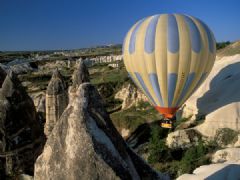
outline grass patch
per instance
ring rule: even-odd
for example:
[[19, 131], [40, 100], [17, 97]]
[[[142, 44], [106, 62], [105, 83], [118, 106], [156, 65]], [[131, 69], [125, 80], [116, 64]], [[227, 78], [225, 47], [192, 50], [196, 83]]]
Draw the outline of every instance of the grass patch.
[[124, 82], [129, 81], [129, 78], [126, 69], [122, 67], [118, 68], [114, 68], [106, 66], [105, 64], [100, 64], [102, 65], [96, 65], [90, 68], [89, 69], [91, 81], [91, 83], [95, 85], [103, 83], [116, 83], [116, 82], [122, 85]]
[[[122, 61], [120, 64], [119, 62], [119, 68], [115, 68], [109, 67], [106, 65], [109, 63], [97, 64], [89, 68], [90, 78], [91, 83], [96, 86], [105, 103], [105, 106], [108, 112], [110, 112], [117, 108], [121, 106], [122, 101], [114, 99], [115, 94], [122, 88], [125, 83], [130, 83], [130, 82], [127, 71], [123, 65]], [[127, 119], [131, 119], [131, 117], [126, 117]]]
[[221, 48], [221, 49], [217, 51], [217, 56], [221, 57], [226, 56], [232, 56], [236, 54], [239, 54], [240, 52], [240, 41], [237, 41], [237, 42], [229, 44], [229, 42], [226, 42], [222, 44], [219, 44], [224, 48]]
[[110, 115], [112, 120], [114, 124], [118, 129], [122, 129], [123, 128], [128, 129], [132, 132], [140, 125], [145, 123], [148, 122], [159, 119], [160, 117], [159, 113], [148, 103], [146, 102], [140, 102], [138, 106], [134, 106], [128, 109], [117, 112]]
[[[28, 93], [32, 93], [40, 91], [42, 91], [46, 90], [49, 82], [52, 76], [52, 74], [50, 73], [42, 73], [30, 72], [32, 73], [23, 74], [18, 76], [20, 81], [23, 82], [30, 82], [31, 84], [26, 87], [26, 89]], [[71, 76], [70, 74], [65, 71], [67, 70], [61, 71], [60, 69], [60, 71], [64, 78], [65, 82], [67, 82], [69, 85], [71, 80]]]

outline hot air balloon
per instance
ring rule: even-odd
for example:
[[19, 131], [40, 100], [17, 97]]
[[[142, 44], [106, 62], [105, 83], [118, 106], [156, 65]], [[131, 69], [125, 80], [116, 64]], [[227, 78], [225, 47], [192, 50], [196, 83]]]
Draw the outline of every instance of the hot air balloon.
[[213, 34], [206, 24], [196, 18], [187, 15], [177, 14], [162, 14], [148, 17], [139, 21], [130, 29], [125, 38], [123, 45], [123, 51], [124, 63], [129, 75], [138, 88], [140, 88], [147, 97], [151, 105], [163, 115], [164, 119], [161, 123], [161, 126], [167, 128], [172, 128], [172, 120], [176, 112], [183, 104], [204, 81], [206, 79], [212, 68], [215, 60], [216, 52], [216, 42]]

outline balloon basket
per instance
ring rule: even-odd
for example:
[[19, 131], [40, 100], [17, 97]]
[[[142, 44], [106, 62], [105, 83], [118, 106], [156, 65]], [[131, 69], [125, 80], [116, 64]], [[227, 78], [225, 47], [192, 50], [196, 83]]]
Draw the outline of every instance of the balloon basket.
[[166, 128], [171, 129], [173, 128], [173, 122], [171, 120], [167, 119], [162, 119], [164, 120], [161, 120], [160, 124], [162, 128]]
[[175, 118], [170, 119], [166, 118], [165, 118], [160, 121], [160, 125], [162, 128], [173, 129], [174, 125], [173, 127], [175, 120]]

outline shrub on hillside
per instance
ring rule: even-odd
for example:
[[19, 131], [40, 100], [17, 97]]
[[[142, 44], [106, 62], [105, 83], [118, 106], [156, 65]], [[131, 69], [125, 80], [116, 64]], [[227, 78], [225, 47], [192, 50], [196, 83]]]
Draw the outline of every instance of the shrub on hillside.
[[217, 50], [224, 48], [232, 43], [229, 41], [225, 41], [227, 42], [222, 42], [216, 43], [216, 46]]
[[208, 160], [210, 159], [205, 156], [208, 152], [208, 148], [204, 144], [201, 140], [196, 146], [190, 148], [185, 152], [183, 157], [180, 162], [179, 167], [179, 174], [190, 173], [197, 167], [203, 164], [207, 164], [211, 161]]
[[222, 129], [218, 129], [215, 136], [215, 140], [217, 143], [217, 144], [221, 146], [222, 145], [226, 146], [226, 145], [235, 143], [237, 140], [238, 134], [239, 133], [231, 129], [227, 128], [220, 128]]
[[160, 161], [163, 162], [168, 160], [171, 159], [171, 156], [168, 148], [165, 143], [165, 139], [162, 138], [165, 138], [167, 136], [168, 130], [169, 129], [164, 129], [159, 126], [155, 126], [152, 128], [151, 135], [151, 136], [149, 144], [149, 153], [148, 162], [151, 163], [156, 163]]

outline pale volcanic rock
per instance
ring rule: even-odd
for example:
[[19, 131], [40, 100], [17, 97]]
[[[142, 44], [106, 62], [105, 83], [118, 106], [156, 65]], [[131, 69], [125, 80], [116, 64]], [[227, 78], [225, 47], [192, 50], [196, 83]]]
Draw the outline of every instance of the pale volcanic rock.
[[32, 97], [34, 104], [36, 108], [37, 112], [41, 112], [45, 114], [46, 110], [45, 103], [46, 105], [45, 99], [46, 101], [46, 94], [43, 92], [38, 92], [40, 93], [33, 94]]
[[153, 170], [127, 146], [125, 142], [113, 125], [108, 114], [104, 108], [101, 98], [96, 89], [89, 83], [82, 83], [77, 90], [75, 98], [68, 106], [54, 128], [47, 141], [43, 152], [39, 157], [35, 165], [35, 170], [34, 179], [39, 180], [51, 179], [55, 180], [59, 180], [98, 179], [164, 179], [168, 178]]
[[235, 162], [237, 163], [219, 163], [215, 164], [205, 165], [199, 167], [193, 171], [193, 174], [184, 174], [177, 178], [177, 180], [219, 180], [231, 180], [240, 179], [240, 167], [239, 162]]
[[204, 123], [203, 123], [199, 125], [194, 129], [196, 129], [203, 135], [209, 137], [213, 137], [215, 136], [218, 129], [225, 128], [229, 128], [239, 132], [240, 128], [240, 102], [236, 102], [227, 105], [218, 109], [206, 116]]
[[139, 90], [131, 84], [128, 84], [124, 86], [123, 87], [120, 91], [116, 93], [115, 98], [115, 99], [119, 99], [123, 101], [122, 105], [122, 109], [126, 109], [132, 107], [130, 106], [138, 105], [136, 104], [142, 101], [148, 101], [147, 97]]
[[10, 68], [14, 73], [19, 74], [23, 74], [31, 72], [33, 72], [35, 69], [31, 67], [30, 63], [25, 63], [21, 64], [17, 64], [12, 66], [9, 66], [9, 70]]
[[237, 140], [234, 144], [233, 148], [234, 147], [240, 147], [240, 135], [238, 135]]
[[121, 131], [121, 135], [123, 138], [127, 138], [130, 134], [130, 130], [128, 129], [123, 128]]
[[39, 70], [42, 72], [48, 73], [52, 72], [52, 70], [56, 69], [61, 70], [68, 67], [68, 65], [66, 61], [64, 60], [65, 61], [61, 60], [56, 60], [58, 61], [49, 61], [45, 63], [43, 64], [45, 65], [39, 65]]
[[223, 61], [228, 60], [240, 59], [240, 54], [236, 54], [236, 55], [229, 56], [225, 56], [221, 57], [222, 56], [217, 56], [216, 58], [217, 62], [219, 60]]
[[0, 62], [0, 67], [6, 71], [10, 71], [10, 70], [14, 72], [16, 74], [24, 74], [29, 73], [34, 71], [38, 68], [34, 62], [28, 62], [28, 60], [24, 59], [26, 60], [21, 59], [17, 59], [12, 61], [11, 61], [6, 64], [1, 64]]
[[22, 174], [18, 176], [17, 179], [20, 180], [34, 180], [33, 176], [30, 176], [26, 174]]
[[229, 57], [220, 61], [216, 61], [212, 71], [203, 84], [189, 99], [186, 103], [183, 109], [183, 117], [188, 117], [197, 118], [206, 116], [204, 123], [197, 128], [203, 135], [211, 137], [215, 135], [217, 129], [226, 127], [235, 130], [239, 130], [240, 106], [239, 107], [240, 97], [240, 91], [237, 90], [240, 89], [240, 59], [235, 57]]
[[62, 76], [58, 70], [56, 70], [53, 74], [51, 79], [48, 85], [46, 93], [46, 122], [44, 128], [44, 132], [46, 136], [50, 136], [49, 135], [65, 109], [67, 107], [68, 103], [68, 97], [66, 85]]
[[240, 162], [240, 148], [225, 148], [227, 149], [222, 149], [215, 152], [212, 157], [212, 162], [215, 163], [222, 163], [227, 161], [230, 162]]
[[72, 85], [73, 89], [78, 90], [76, 89], [80, 86], [79, 85], [85, 82], [90, 82], [89, 73], [87, 68], [85, 64], [84, 65], [84, 61], [80, 61], [77, 66], [77, 69], [74, 71], [72, 79], [73, 79], [73, 81]]
[[173, 132], [169, 133], [166, 139], [166, 144], [169, 148], [174, 149], [185, 149], [190, 147], [196, 144], [197, 144], [201, 137], [201, 136], [198, 132], [193, 129], [186, 129], [182, 130], [177, 130]]
[[31, 97], [33, 100], [37, 113], [38, 118], [41, 123], [41, 124], [45, 124], [46, 120], [46, 96], [45, 92], [37, 92], [39, 93], [35, 93], [31, 95]]
[[72, 79], [72, 86], [69, 87], [68, 92], [69, 98], [69, 102], [72, 102], [72, 99], [73, 101], [76, 95], [76, 91], [80, 84], [84, 83], [85, 82], [90, 82], [90, 79], [88, 70], [83, 60], [80, 61], [79, 60], [77, 64], [76, 62], [76, 68], [73, 74]]
[[36, 108], [37, 112], [43, 113], [46, 114], [46, 95], [45, 94], [41, 94], [43, 95], [39, 97], [39, 101]]

